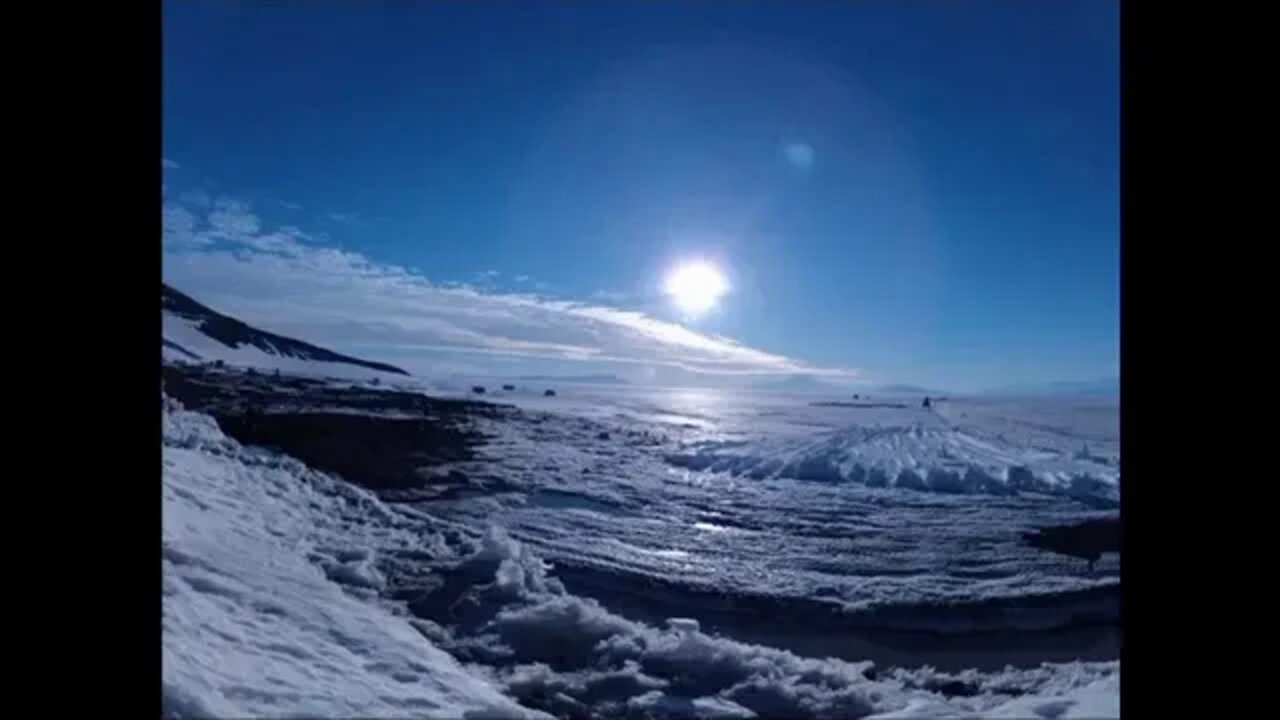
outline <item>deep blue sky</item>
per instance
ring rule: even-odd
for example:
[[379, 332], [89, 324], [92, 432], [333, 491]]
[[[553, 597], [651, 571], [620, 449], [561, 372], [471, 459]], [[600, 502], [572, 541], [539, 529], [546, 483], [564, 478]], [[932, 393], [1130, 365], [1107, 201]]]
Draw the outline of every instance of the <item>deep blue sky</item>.
[[[675, 318], [655, 293], [665, 269], [680, 256], [707, 255], [723, 264], [734, 287], [720, 309], [692, 327], [817, 365], [862, 368], [879, 379], [963, 388], [1116, 375], [1118, 362], [1119, 162], [1118, 3], [1088, 0], [968, 2], [571, 2], [168, 3], [164, 8], [164, 155], [181, 166], [166, 175], [166, 194], [193, 189], [247, 199], [266, 222], [294, 225], [378, 262], [413, 268], [432, 280], [478, 283], [494, 292], [527, 291], [639, 309], [660, 318]], [[808, 167], [787, 159], [789, 143], [812, 149]]]

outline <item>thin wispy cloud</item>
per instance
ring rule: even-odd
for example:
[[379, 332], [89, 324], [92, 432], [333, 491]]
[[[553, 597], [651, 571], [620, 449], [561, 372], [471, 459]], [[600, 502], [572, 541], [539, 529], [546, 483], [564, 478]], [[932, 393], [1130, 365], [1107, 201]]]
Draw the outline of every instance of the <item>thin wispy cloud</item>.
[[630, 295], [623, 292], [608, 290], [598, 290], [591, 294], [592, 299], [613, 303], [620, 303], [625, 302], [630, 299]]
[[197, 190], [186, 191], [181, 194], [178, 200], [181, 205], [198, 209], [203, 209], [209, 207], [212, 203], [212, 199], [207, 192]]
[[199, 220], [195, 214], [186, 208], [178, 206], [165, 206], [162, 212], [162, 224], [163, 236], [166, 246], [179, 247], [187, 247], [204, 244], [211, 244], [213, 239], [197, 232]]
[[[395, 353], [399, 363], [412, 350], [461, 352], [494, 357], [528, 357], [568, 361], [606, 361], [670, 366], [698, 372], [723, 374], [808, 373], [854, 376], [855, 370], [813, 368], [792, 358], [703, 333], [635, 311], [525, 293], [501, 293], [459, 283], [435, 283], [410, 270], [327, 245], [294, 227], [268, 229], [248, 204], [221, 197], [206, 208], [175, 203], [164, 207], [165, 280], [216, 308], [273, 330], [337, 347], [360, 348], [375, 358], [379, 349]], [[498, 270], [477, 273], [488, 280], [499, 276]]]
[[530, 276], [521, 274], [523, 275], [517, 275], [513, 278], [515, 282], [520, 283], [526, 283], [531, 279]]
[[790, 142], [784, 145], [783, 151], [786, 158], [791, 165], [800, 170], [809, 170], [813, 165], [815, 158], [815, 152], [811, 145], [803, 142]]
[[348, 225], [360, 224], [360, 219], [357, 213], [352, 213], [330, 212], [327, 216], [329, 219], [337, 223]]
[[162, 158], [162, 169], [179, 169], [181, 166], [176, 162], [167, 158]]
[[220, 198], [213, 202], [213, 210], [208, 214], [207, 219], [215, 238], [234, 239], [245, 239], [255, 237], [260, 229], [260, 223], [257, 215], [252, 212], [249, 205], [236, 199]]

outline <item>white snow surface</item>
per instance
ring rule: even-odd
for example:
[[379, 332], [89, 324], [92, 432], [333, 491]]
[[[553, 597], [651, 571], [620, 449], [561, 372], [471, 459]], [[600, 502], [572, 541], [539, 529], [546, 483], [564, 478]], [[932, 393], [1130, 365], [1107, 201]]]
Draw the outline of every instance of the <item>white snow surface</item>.
[[165, 410], [163, 460], [163, 689], [166, 714], [179, 717], [356, 716], [398, 716], [459, 717], [475, 713], [519, 717], [540, 716], [517, 706], [489, 682], [466, 669], [416, 631], [405, 617], [367, 597], [346, 592], [330, 576], [364, 588], [377, 589], [381, 580], [371, 561], [377, 548], [413, 540], [413, 530], [398, 527], [378, 501], [357, 488], [310, 471], [292, 459], [250, 451], [225, 438], [211, 419], [170, 405]]
[[[385, 504], [368, 492], [272, 452], [242, 447], [223, 435], [211, 419], [166, 400], [164, 410], [164, 692], [166, 712], [173, 717], [318, 716], [406, 717], [521, 716], [632, 717], [1118, 717], [1119, 662], [1079, 662], [947, 674], [928, 667], [873, 669], [872, 663], [813, 657], [726, 637], [683, 615], [650, 625], [568, 591], [544, 557], [572, 559], [619, 571], [615, 579], [682, 575], [725, 587], [810, 596], [826, 588], [852, 606], [926, 599], [1089, 587], [1100, 582], [1018, 550], [1006, 539], [1034, 499], [799, 480], [780, 473], [758, 479], [673, 465], [648, 441], [617, 429], [623, 421], [661, 436], [656, 448], [696, 447], [699, 442], [786, 436], [845, 431], [836, 408], [700, 408], [664, 401], [514, 397], [525, 408], [562, 412], [488, 430], [496, 437], [482, 466], [511, 478], [524, 490], [505, 497], [475, 497], [419, 508]], [[413, 612], [388, 596], [388, 582], [413, 572], [430, 588]], [[937, 567], [942, 547], [989, 570], [987, 579]], [[1080, 513], [1051, 494], [1039, 519]], [[1090, 454], [1110, 450], [1105, 432], [1091, 442]], [[873, 544], [851, 554], [845, 542]]]
[[[529, 417], [483, 424], [492, 440], [482, 461], [463, 470], [503, 477], [520, 492], [437, 503], [433, 511], [467, 522], [473, 529], [496, 521], [548, 559], [589, 565], [597, 571], [654, 577], [720, 590], [800, 598], [819, 598], [855, 610], [908, 603], [933, 604], [1085, 590], [1118, 585], [1119, 556], [1106, 555], [1091, 573], [1083, 561], [1027, 548], [1020, 535], [1036, 527], [1074, 522], [1116, 512], [1119, 446], [1115, 406], [991, 404], [974, 400], [947, 401], [935, 409], [814, 407], [813, 398], [726, 392], [562, 387], [557, 397], [543, 398], [537, 390], [495, 393], [488, 398], [526, 408]], [[1021, 615], [1005, 612], [998, 621], [1040, 628], [1079, 610], [1078, 606]], [[929, 630], [945, 630], [937, 622], [953, 622], [956, 630], [972, 629], [973, 618], [929, 621]]]
[[760, 478], [787, 477], [940, 490], [944, 492], [985, 492], [1021, 483], [1029, 489], [1118, 501], [1119, 463], [1118, 410], [1114, 403], [1072, 398], [1014, 401], [961, 398], [936, 402], [931, 410], [920, 407], [921, 398], [897, 396], [849, 398], [728, 391], [597, 387], [565, 390], [556, 399], [514, 395], [513, 400], [614, 422], [655, 422], [691, 430], [668, 458], [681, 466]]

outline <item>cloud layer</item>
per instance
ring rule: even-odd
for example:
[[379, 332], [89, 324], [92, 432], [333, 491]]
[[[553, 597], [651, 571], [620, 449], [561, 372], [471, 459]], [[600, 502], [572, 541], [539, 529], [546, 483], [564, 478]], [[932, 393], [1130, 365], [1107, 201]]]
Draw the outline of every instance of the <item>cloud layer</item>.
[[331, 212], [326, 216], [334, 222], [346, 225], [355, 225], [360, 223], [360, 219], [358, 215], [354, 213]]
[[853, 377], [853, 370], [814, 368], [787, 356], [749, 347], [727, 338], [702, 333], [636, 311], [521, 293], [492, 292], [465, 285], [435, 283], [402, 267], [376, 262], [360, 254], [331, 247], [293, 226], [268, 229], [248, 204], [231, 198], [211, 199], [189, 195], [163, 208], [166, 281], [216, 308], [279, 332], [338, 347], [359, 348], [368, 356], [377, 357], [379, 349], [396, 355], [399, 363], [419, 349], [425, 356], [442, 351], [574, 361], [619, 362], [669, 366], [695, 372], [728, 375], [807, 373]]
[[815, 153], [813, 149], [809, 144], [802, 142], [790, 142], [783, 148], [788, 161], [797, 168], [803, 170], [807, 170], [813, 165], [815, 158]]

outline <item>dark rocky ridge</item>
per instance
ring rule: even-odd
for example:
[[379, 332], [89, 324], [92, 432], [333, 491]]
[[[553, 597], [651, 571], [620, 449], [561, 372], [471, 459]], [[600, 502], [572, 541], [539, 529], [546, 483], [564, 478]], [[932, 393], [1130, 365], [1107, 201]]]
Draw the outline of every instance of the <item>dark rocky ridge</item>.
[[[186, 319], [198, 322], [200, 331], [211, 338], [233, 349], [246, 345], [257, 348], [269, 354], [296, 359], [321, 362], [342, 363], [394, 374], [409, 375], [406, 371], [392, 365], [364, 360], [340, 354], [303, 341], [260, 330], [234, 318], [219, 313], [162, 282], [162, 309]], [[190, 351], [164, 339], [165, 344], [189, 355], [193, 355]]]
[[487, 438], [474, 427], [474, 417], [497, 418], [516, 411], [512, 407], [473, 401], [432, 398], [420, 394], [379, 388], [336, 386], [323, 381], [285, 375], [275, 376], [199, 366], [174, 365], [163, 368], [164, 391], [189, 409], [212, 415], [224, 432], [242, 444], [277, 449], [318, 470], [338, 475], [350, 482], [375, 491], [389, 501], [406, 501], [437, 498], [467, 491], [488, 492], [505, 489], [505, 482], [480, 474], [470, 474], [457, 466], [478, 458], [477, 449]]
[[879, 402], [856, 402], [834, 401], [821, 401], [817, 402], [811, 402], [810, 405], [816, 407], [826, 407], [867, 408], [904, 409], [908, 406], [903, 403]]
[[200, 360], [201, 358], [194, 353], [188, 350], [179, 344], [169, 340], [162, 338], [162, 346], [168, 348], [177, 352], [192, 360]]
[[1092, 565], [1105, 553], [1120, 553], [1122, 530], [1118, 516], [1088, 520], [1077, 524], [1043, 528], [1024, 534], [1023, 539], [1029, 545], [1036, 548], [1083, 559]]

